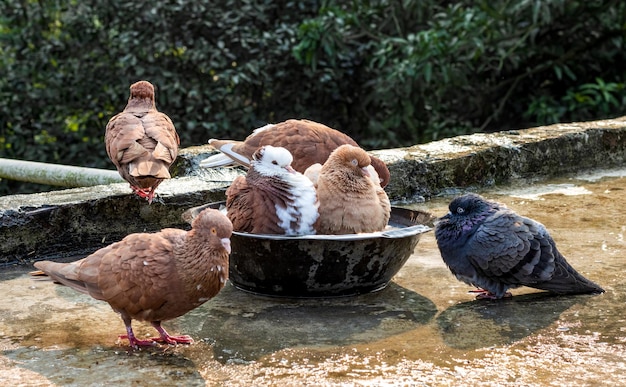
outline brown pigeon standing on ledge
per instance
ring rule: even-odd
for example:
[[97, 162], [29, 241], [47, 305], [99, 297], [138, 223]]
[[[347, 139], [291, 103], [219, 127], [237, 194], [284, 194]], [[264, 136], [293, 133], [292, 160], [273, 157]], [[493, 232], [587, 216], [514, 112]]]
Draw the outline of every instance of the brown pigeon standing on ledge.
[[502, 204], [486, 200], [477, 194], [468, 194], [455, 198], [449, 205], [449, 213], [436, 221], [435, 235], [443, 260], [458, 280], [479, 288], [477, 298], [486, 299], [498, 299], [511, 296], [507, 289], [525, 286], [560, 294], [601, 293], [605, 291], [598, 285], [584, 277], [571, 266], [557, 249], [556, 244], [543, 225], [531, 219], [519, 215]]
[[238, 176], [226, 191], [227, 201], [226, 200], [227, 215], [232, 222], [235, 231], [259, 234], [304, 235], [315, 233], [314, 225], [318, 218], [316, 193], [312, 183], [309, 179], [291, 167], [292, 155], [284, 148], [267, 145], [260, 148], [254, 153], [249, 171], [246, 176]]
[[319, 172], [305, 171], [305, 175], [317, 176], [316, 186], [319, 203], [319, 219], [317, 229], [317, 234], [346, 234], [381, 231], [387, 226], [391, 211], [391, 206], [387, 195], [371, 175], [370, 157], [363, 149], [350, 145], [343, 145], [333, 151], [321, 168], [314, 165], [312, 171], [319, 168]]
[[[232, 232], [232, 224], [219, 210], [205, 209], [194, 220], [190, 231], [168, 228], [156, 233], [142, 233], [130, 234], [120, 241], [103, 248], [83, 259], [69, 263], [59, 263], [48, 261], [35, 262], [34, 266], [42, 271], [55, 281], [110, 304], [113, 310], [120, 313], [126, 327], [127, 335], [120, 337], [128, 339], [132, 347], [154, 345], [154, 340], [170, 344], [194, 342], [189, 336], [170, 336], [161, 326], [161, 322], [181, 316], [214, 297], [223, 287], [227, 279], [229, 270], [230, 239]], [[131, 325], [132, 319], [150, 322], [159, 333], [160, 337], [148, 340], [140, 340], [135, 337]]]
[[[346, 144], [358, 146], [356, 142], [346, 134], [316, 122], [307, 120], [296, 120], [292, 119], [276, 124], [270, 124], [257, 129], [243, 141], [237, 141], [212, 139], [208, 142], [223, 153], [211, 156], [201, 162], [200, 166], [209, 168], [214, 167], [231, 166], [237, 164], [248, 167], [253, 154], [258, 148], [264, 145], [269, 145], [286, 148], [293, 155], [294, 159], [292, 166], [296, 171], [303, 173], [310, 166], [315, 163], [324, 164], [331, 152], [341, 145]], [[378, 174], [383, 188], [389, 183], [390, 175], [388, 168], [383, 161], [375, 157], [371, 157], [371, 162]]]
[[155, 196], [155, 190], [164, 179], [170, 178], [169, 168], [176, 158], [178, 153], [179, 137], [170, 118], [156, 109], [154, 88], [152, 84], [146, 81], [140, 81], [130, 86], [130, 96], [124, 111], [111, 118], [106, 127], [105, 140], [107, 153], [122, 177], [129, 182], [134, 192], [139, 196], [147, 199], [150, 204]]

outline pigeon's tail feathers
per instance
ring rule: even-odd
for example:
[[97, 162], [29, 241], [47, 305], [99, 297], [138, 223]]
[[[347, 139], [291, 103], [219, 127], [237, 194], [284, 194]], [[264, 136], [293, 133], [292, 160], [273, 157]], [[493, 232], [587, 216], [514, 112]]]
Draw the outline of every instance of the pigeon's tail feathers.
[[[226, 167], [230, 167], [238, 165], [241, 165], [245, 167], [250, 167], [250, 159], [244, 155], [240, 154], [233, 150], [234, 143], [225, 143], [219, 146], [220, 153], [210, 156], [200, 162], [200, 166], [205, 168]], [[210, 142], [212, 146], [215, 143]]]
[[152, 159], [150, 160], [143, 160], [129, 164], [129, 174], [135, 178], [148, 177], [153, 177], [159, 179], [167, 179], [171, 178], [167, 165], [162, 162], [157, 160]]
[[562, 261], [557, 264], [552, 278], [548, 281], [538, 284], [534, 287], [555, 293], [562, 294], [575, 294], [598, 293], [602, 293], [606, 291], [603, 288], [594, 282], [585, 277], [578, 272], [565, 261]]
[[47, 275], [54, 281], [62, 284], [80, 292], [87, 294], [90, 294], [85, 283], [77, 278], [79, 266], [74, 263], [62, 263], [47, 261], [40, 261], [34, 263], [35, 268], [39, 269]]
[[208, 168], [225, 167], [232, 167], [236, 165], [234, 161], [229, 157], [222, 153], [218, 153], [207, 158], [199, 162], [200, 167]]

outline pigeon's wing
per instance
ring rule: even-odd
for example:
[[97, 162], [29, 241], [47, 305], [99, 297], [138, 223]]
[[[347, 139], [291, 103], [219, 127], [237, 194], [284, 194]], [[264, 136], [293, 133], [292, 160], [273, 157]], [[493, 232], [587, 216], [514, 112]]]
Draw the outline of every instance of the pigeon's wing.
[[143, 117], [143, 121], [146, 135], [157, 142], [157, 144], [153, 152], [153, 157], [170, 165], [174, 162], [178, 154], [178, 147], [180, 143], [180, 139], [170, 118], [165, 114], [158, 112], [150, 112]]
[[252, 232], [253, 224], [254, 215], [252, 202], [253, 200], [253, 194], [252, 189], [248, 184], [244, 176], [239, 176], [233, 180], [233, 181], [226, 191], [226, 201], [227, 215], [233, 225], [233, 230], [241, 232]]
[[174, 229], [166, 229], [161, 232], [152, 234], [143, 233], [131, 234], [120, 241], [103, 248], [83, 259], [69, 263], [60, 263], [45, 261], [35, 263], [35, 267], [45, 272], [54, 280], [81, 292], [88, 294], [96, 299], [106, 301], [116, 310], [122, 310], [132, 315], [138, 310], [156, 308], [162, 304], [164, 297], [177, 291], [173, 245], [175, 238], [183, 238], [186, 231]]
[[555, 269], [556, 251], [553, 247], [553, 242], [542, 225], [530, 219], [522, 217], [507, 209], [496, 212], [484, 221], [466, 246], [468, 258], [478, 271], [490, 278], [511, 285], [529, 285], [550, 280]]
[[271, 133], [276, 133], [280, 135], [280, 138], [274, 138], [272, 145], [285, 147], [293, 154], [294, 158], [292, 166], [295, 170], [302, 173], [311, 165], [317, 163], [323, 164], [331, 153], [338, 147], [344, 144], [359, 146], [351, 137], [339, 131], [317, 122], [306, 120], [289, 120], [275, 125], [272, 131], [267, 131], [266, 137]]
[[231, 221], [235, 231], [259, 234], [285, 234], [285, 230], [281, 227], [277, 212], [277, 206], [285, 208], [285, 198], [280, 189], [280, 182], [278, 181], [258, 176], [254, 170], [249, 170], [247, 177], [240, 176], [236, 178], [226, 192], [227, 199], [226, 204], [228, 217]]
[[146, 149], [138, 145], [137, 141], [142, 139], [145, 135], [144, 126], [140, 119], [133, 114], [122, 112], [111, 118], [107, 125], [105, 135], [105, 143], [107, 154], [119, 170], [120, 166], [138, 158], [144, 157], [149, 153]]
[[144, 319], [139, 313], [158, 309], [181, 292], [181, 285], [177, 276], [173, 240], [167, 237], [168, 232], [182, 238], [185, 232], [181, 230], [166, 229], [161, 232], [153, 234], [131, 234], [118, 243], [113, 244], [107, 252], [99, 256], [91, 256], [87, 258], [81, 268], [80, 275], [81, 280], [86, 283], [90, 294], [95, 298], [108, 302], [114, 310], [121, 311], [135, 318]]
[[[284, 144], [276, 145], [286, 147], [294, 156], [292, 167], [296, 170], [302, 173], [311, 165], [315, 163], [325, 163], [331, 153], [340, 146], [346, 144], [359, 147], [358, 143], [348, 135], [342, 132], [317, 122], [306, 120], [288, 120], [275, 126], [273, 132], [268, 130], [266, 136], [279, 131], [285, 134], [282, 143]], [[385, 163], [376, 157], [370, 156], [373, 167], [376, 171], [379, 182], [383, 188], [390, 182], [390, 173]]]

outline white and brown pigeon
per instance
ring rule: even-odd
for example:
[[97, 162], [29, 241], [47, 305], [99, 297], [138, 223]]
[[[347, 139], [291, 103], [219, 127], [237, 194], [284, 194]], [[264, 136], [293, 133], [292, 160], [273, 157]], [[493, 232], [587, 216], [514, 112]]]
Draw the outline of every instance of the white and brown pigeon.
[[[200, 166], [208, 168], [241, 165], [248, 167], [255, 151], [262, 146], [267, 145], [286, 148], [293, 155], [294, 159], [292, 166], [296, 171], [303, 173], [311, 165], [317, 163], [324, 164], [331, 152], [342, 144], [358, 145], [352, 138], [345, 134], [320, 123], [308, 120], [299, 120], [291, 119], [280, 123], [267, 125], [257, 129], [243, 141], [224, 140], [212, 139], [208, 142], [222, 153], [211, 156], [200, 162]], [[390, 175], [388, 168], [382, 160], [372, 156], [372, 164], [381, 180], [380, 184], [383, 188], [389, 183]]]
[[322, 166], [314, 165], [306, 171], [305, 175], [312, 179], [315, 183], [319, 204], [319, 220], [317, 226], [317, 234], [347, 234], [382, 231], [386, 227], [390, 217], [391, 207], [388, 196], [378, 183], [375, 171], [370, 162], [370, 157], [363, 149], [350, 145], [342, 145], [332, 152], [328, 159]]
[[130, 183], [132, 190], [139, 196], [147, 199], [150, 204], [154, 197], [156, 188], [165, 179], [170, 178], [169, 168], [176, 158], [180, 142], [179, 137], [170, 118], [156, 109], [154, 88], [152, 84], [146, 81], [140, 81], [130, 85], [130, 96], [124, 110], [110, 119], [106, 127], [105, 140], [107, 154], [116, 167], [121, 176]]
[[[120, 337], [129, 339], [131, 347], [155, 345], [154, 341], [170, 344], [194, 342], [190, 336], [170, 336], [161, 325], [161, 322], [181, 316], [211, 299], [222, 289], [228, 277], [229, 269], [230, 239], [232, 232], [232, 224], [219, 210], [205, 209], [193, 221], [191, 231], [168, 228], [156, 233], [142, 233], [130, 234], [120, 241], [103, 248], [80, 260], [69, 263], [38, 261], [34, 265], [53, 280], [92, 297], [109, 303], [113, 310], [119, 313], [126, 327], [127, 334]], [[136, 339], [131, 326], [132, 319], [150, 322], [159, 334], [158, 338], [143, 340]], [[41, 275], [39, 271], [32, 275]]]
[[315, 234], [314, 226], [318, 218], [316, 193], [312, 183], [308, 178], [293, 169], [291, 165], [293, 158], [290, 152], [284, 148], [267, 145], [261, 147], [253, 154], [249, 169], [246, 176], [238, 176], [229, 187], [226, 192], [227, 199], [226, 204], [228, 218], [233, 222], [234, 231], [261, 234], [303, 235]]

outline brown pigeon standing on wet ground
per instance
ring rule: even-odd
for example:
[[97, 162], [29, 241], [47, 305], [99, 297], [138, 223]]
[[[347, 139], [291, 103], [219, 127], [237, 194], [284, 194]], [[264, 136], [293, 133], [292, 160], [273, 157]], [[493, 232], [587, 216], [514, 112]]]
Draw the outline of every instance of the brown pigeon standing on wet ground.
[[[304, 174], [311, 176], [317, 175], [316, 187], [319, 204], [319, 219], [317, 229], [317, 234], [347, 234], [382, 231], [386, 227], [390, 217], [391, 207], [387, 194], [375, 180], [371, 178], [370, 167], [370, 157], [363, 149], [350, 145], [342, 145], [332, 152], [328, 159], [321, 167], [315, 165]], [[316, 169], [320, 171], [311, 173], [311, 171]]]
[[[212, 139], [208, 143], [222, 152], [201, 161], [200, 166], [207, 167], [214, 167], [238, 165], [249, 166], [253, 154], [260, 146], [269, 145], [286, 148], [293, 155], [294, 159], [292, 166], [296, 171], [303, 173], [310, 166], [316, 163], [323, 164], [334, 149], [343, 144], [358, 145], [351, 137], [339, 131], [313, 121], [291, 119], [280, 123], [267, 125], [257, 129], [243, 141], [222, 140]], [[389, 183], [390, 175], [388, 168], [382, 160], [372, 156], [371, 161], [379, 176], [383, 188]]]
[[[110, 304], [113, 310], [120, 313], [126, 327], [127, 335], [122, 337], [128, 339], [132, 347], [153, 345], [155, 341], [171, 344], [193, 342], [190, 336], [170, 336], [161, 326], [161, 322], [181, 316], [214, 297], [223, 287], [228, 277], [229, 266], [230, 240], [233, 225], [219, 210], [205, 209], [194, 220], [190, 231], [168, 228], [156, 233], [142, 233], [130, 234], [120, 241], [103, 248], [83, 259], [69, 263], [59, 263], [48, 261], [35, 262], [34, 266], [42, 271], [55, 281]], [[140, 340], [135, 337], [131, 325], [132, 319], [150, 322], [159, 333], [160, 337], [148, 340]]]
[[498, 299], [511, 295], [506, 290], [522, 286], [526, 286], [560, 294], [600, 293], [604, 291], [600, 286], [585, 278], [568, 264], [544, 226], [536, 221], [519, 215], [502, 204], [486, 200], [477, 194], [468, 194], [455, 198], [449, 205], [449, 213], [436, 221], [435, 235], [442, 258], [457, 279], [478, 288], [478, 298]]
[[139, 196], [147, 199], [150, 204], [154, 198], [155, 190], [164, 179], [170, 178], [169, 167], [177, 157], [180, 140], [173, 124], [169, 117], [156, 109], [154, 88], [152, 84], [146, 81], [139, 81], [130, 86], [130, 96], [124, 111], [111, 118], [106, 126], [105, 141], [107, 153], [122, 177], [129, 182], [134, 192]]
[[305, 235], [315, 233], [314, 225], [318, 217], [318, 205], [315, 189], [309, 179], [291, 167], [292, 157], [289, 151], [281, 147], [275, 147], [267, 145], [260, 148], [254, 153], [249, 171], [246, 176], [238, 176], [226, 191], [227, 201], [226, 200], [227, 215], [232, 222], [235, 231], [259, 234]]

